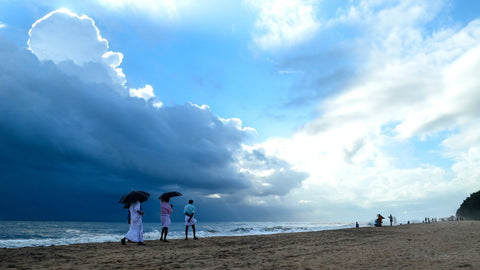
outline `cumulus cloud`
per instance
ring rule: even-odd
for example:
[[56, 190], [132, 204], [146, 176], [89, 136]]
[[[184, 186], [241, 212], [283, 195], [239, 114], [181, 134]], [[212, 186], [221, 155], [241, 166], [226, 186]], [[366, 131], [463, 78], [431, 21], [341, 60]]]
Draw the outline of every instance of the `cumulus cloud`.
[[150, 99], [155, 97], [152, 86], [147, 84], [144, 88], [135, 89], [131, 88], [130, 91], [130, 96], [140, 98], [146, 100], [144, 101], [148, 101]]
[[[4, 187], [0, 192], [1, 204], [14, 203], [18, 208], [2, 213], [2, 218], [14, 218], [17, 213], [28, 213], [29, 218], [71, 218], [62, 208], [69, 207], [77, 209], [76, 218], [88, 217], [93, 203], [100, 214], [92, 219], [115, 219], [118, 196], [132, 189], [144, 189], [153, 193], [173, 189], [208, 200], [214, 199], [210, 206], [222, 209], [218, 202], [227, 200], [239, 205], [246, 204], [246, 193], [254, 199], [263, 197], [284, 195], [304, 179], [305, 175], [298, 172], [287, 163], [274, 157], [262, 156], [252, 159], [250, 153], [243, 148], [255, 130], [244, 126], [239, 118], [225, 119], [214, 115], [208, 106], [189, 103], [182, 105], [164, 106], [155, 98], [152, 86], [130, 90], [130, 95], [124, 95], [115, 90], [125, 87], [114, 83], [104, 83], [110, 79], [112, 67], [118, 67], [121, 62], [121, 54], [108, 52], [108, 42], [101, 38], [92, 19], [61, 10], [49, 14], [34, 24], [30, 32], [30, 50], [25, 50], [0, 39], [0, 115], [9, 116], [0, 118], [0, 178]], [[52, 42], [70, 37], [72, 31], [64, 31], [67, 26], [84, 35], [76, 44]], [[239, 169], [240, 162], [243, 170], [261, 166], [265, 170], [271, 170], [272, 174], [252, 177]], [[81, 46], [83, 41], [91, 50], [93, 56], [82, 49], [72, 48], [72, 56], [68, 55], [68, 46]], [[257, 192], [257, 182], [275, 185]], [[38, 207], [53, 210], [47, 214]], [[55, 205], [55, 200], [61, 200], [63, 205]], [[26, 196], [13, 195], [20, 192]]]
[[[122, 61], [123, 57], [122, 53], [109, 51], [108, 41], [102, 37], [93, 19], [85, 15], [80, 16], [66, 9], [60, 9], [51, 12], [35, 22], [30, 29], [28, 44], [30, 50], [41, 60], [50, 60], [57, 64], [63, 64], [65, 70], [73, 75], [79, 73], [83, 77], [96, 77], [98, 81], [123, 85], [125, 82], [125, 76], [119, 66]], [[103, 69], [103, 73], [107, 72], [110, 77], [100, 76], [95, 76], [94, 74]], [[90, 66], [87, 68], [80, 68], [80, 67]], [[85, 76], [87, 72], [89, 76]]]
[[319, 28], [320, 24], [315, 17], [315, 8], [312, 1], [297, 0], [293, 1], [263, 1], [249, 0], [248, 3], [258, 10], [258, 16], [255, 23], [255, 29], [253, 35], [253, 40], [258, 47], [264, 50], [275, 49], [294, 46], [310, 39]]
[[7, 27], [8, 26], [0, 21], [0, 29], [3, 28]]
[[99, 62], [108, 48], [108, 42], [100, 36], [100, 33], [93, 20], [85, 15], [79, 16], [66, 9], [61, 9], [51, 12], [35, 22], [29, 32], [30, 38], [28, 42], [29, 48], [40, 60], [51, 60], [57, 63], [68, 60], [71, 60], [78, 65], [81, 65], [88, 62]]
[[92, 83], [102, 83], [113, 86], [119, 91], [127, 93], [131, 96], [149, 101], [156, 107], [161, 107], [163, 104], [155, 95], [153, 87], [147, 84], [144, 88], [129, 88], [125, 87], [126, 77], [120, 66], [123, 60], [123, 53], [117, 52], [109, 51], [108, 41], [103, 38], [93, 19], [84, 14], [80, 16], [64, 8], [49, 13], [35, 22], [29, 32], [29, 38], [28, 42], [29, 48], [40, 60], [51, 60], [63, 71], [69, 75], [78, 77], [85, 81]]

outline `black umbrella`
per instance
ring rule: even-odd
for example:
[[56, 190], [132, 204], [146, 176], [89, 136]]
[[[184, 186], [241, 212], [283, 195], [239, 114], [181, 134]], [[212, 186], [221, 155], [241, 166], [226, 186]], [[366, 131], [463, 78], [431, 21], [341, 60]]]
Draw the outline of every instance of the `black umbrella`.
[[182, 196], [182, 194], [178, 192], [174, 191], [172, 192], [167, 192], [162, 194], [159, 198], [160, 200], [165, 201], [166, 199], [170, 199], [171, 197]]
[[147, 198], [151, 195], [149, 193], [142, 191], [133, 191], [125, 195], [120, 199], [119, 203], [122, 203], [126, 205], [123, 207], [127, 208], [129, 207], [131, 203], [138, 201], [140, 202], [144, 202], [149, 199]]

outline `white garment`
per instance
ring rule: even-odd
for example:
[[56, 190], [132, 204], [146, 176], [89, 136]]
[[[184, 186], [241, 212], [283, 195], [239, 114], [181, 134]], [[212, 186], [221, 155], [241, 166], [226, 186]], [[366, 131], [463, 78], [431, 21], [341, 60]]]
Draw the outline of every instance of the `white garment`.
[[192, 217], [190, 221], [191, 222], [187, 221], [191, 218], [190, 217], [185, 215], [185, 225], [188, 226], [195, 225], [196, 221], [197, 221], [196, 219]]
[[141, 203], [137, 201], [137, 202], [132, 203], [129, 208], [131, 218], [130, 219], [130, 228], [126, 235], [125, 236], [126, 239], [133, 242], [143, 242], [143, 227], [142, 216], [136, 211], [140, 211], [140, 207]]
[[170, 215], [161, 215], [161, 221], [162, 227], [167, 228], [169, 228], [171, 223]]

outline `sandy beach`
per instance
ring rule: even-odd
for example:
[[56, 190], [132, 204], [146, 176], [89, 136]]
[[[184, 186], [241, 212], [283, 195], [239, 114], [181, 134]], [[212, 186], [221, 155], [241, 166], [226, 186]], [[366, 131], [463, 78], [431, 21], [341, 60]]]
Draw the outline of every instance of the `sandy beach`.
[[124, 246], [119, 243], [78, 244], [65, 246], [33, 247], [13, 249], [0, 249], [0, 269], [186, 269], [372, 269], [376, 268], [403, 269], [480, 269], [480, 221], [463, 221], [461, 222], [443, 222], [428, 224], [415, 224], [389, 227], [348, 229], [314, 232], [267, 235], [260, 236], [224, 237], [205, 238], [197, 240], [172, 240], [168, 243], [157, 241], [146, 241], [145, 247], [130, 243]]

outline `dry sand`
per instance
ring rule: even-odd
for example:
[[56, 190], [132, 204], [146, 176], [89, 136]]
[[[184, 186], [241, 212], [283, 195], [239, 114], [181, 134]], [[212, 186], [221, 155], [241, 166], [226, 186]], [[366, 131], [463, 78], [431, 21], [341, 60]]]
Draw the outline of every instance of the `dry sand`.
[[352, 269], [480, 269], [480, 221], [463, 221], [461, 222], [442, 222], [431, 224], [416, 224], [390, 227], [349, 229], [327, 231], [256, 236], [203, 238], [199, 240], [172, 240], [168, 243], [157, 241], [146, 241], [145, 247], [131, 243], [124, 246], [119, 243], [79, 244], [75, 245], [10, 249], [0, 249], [0, 269]]

